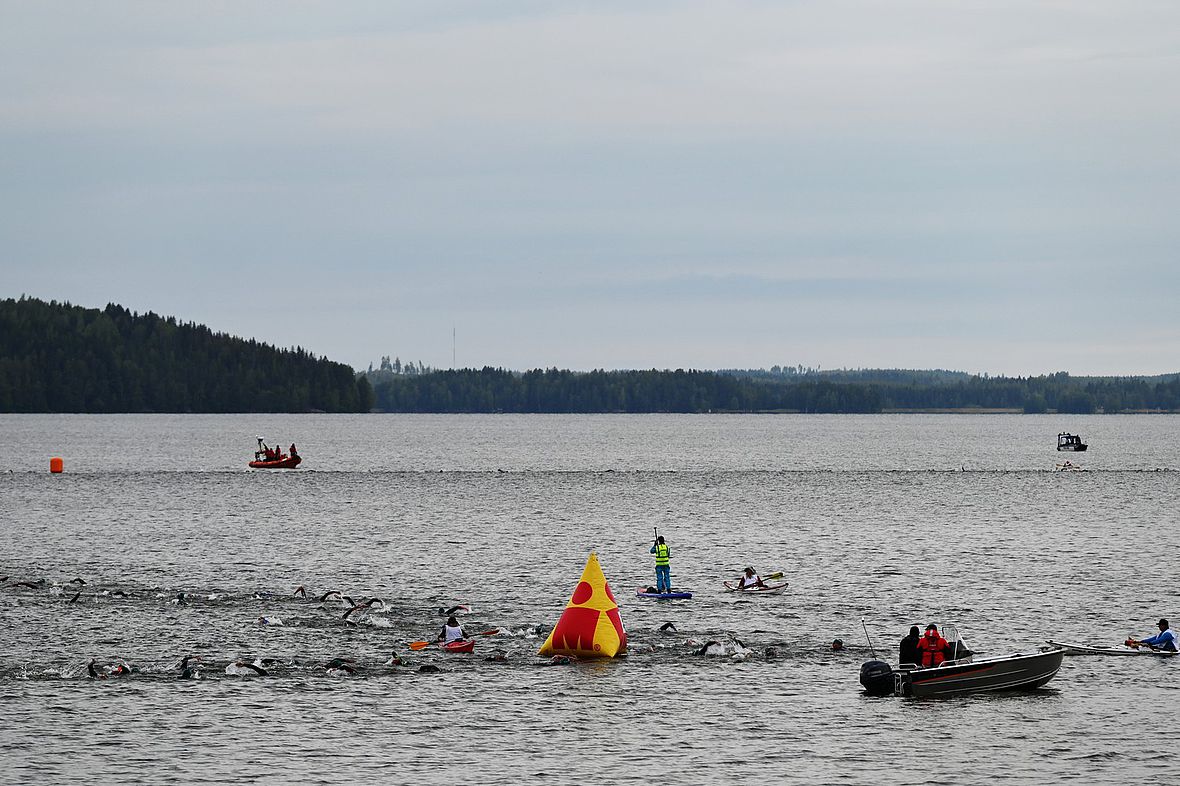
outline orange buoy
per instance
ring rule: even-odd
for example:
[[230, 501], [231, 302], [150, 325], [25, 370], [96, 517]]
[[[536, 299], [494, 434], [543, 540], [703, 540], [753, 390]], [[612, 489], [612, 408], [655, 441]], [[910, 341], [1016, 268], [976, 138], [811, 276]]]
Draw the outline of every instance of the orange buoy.
[[62, 457], [52, 457], [50, 460], [50, 471], [55, 474], [62, 473], [64, 469], [64, 463]]

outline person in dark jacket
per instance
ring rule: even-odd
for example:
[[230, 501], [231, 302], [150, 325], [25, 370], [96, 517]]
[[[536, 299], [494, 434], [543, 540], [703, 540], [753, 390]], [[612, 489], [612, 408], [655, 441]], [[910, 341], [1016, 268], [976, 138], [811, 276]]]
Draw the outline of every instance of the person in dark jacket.
[[921, 656], [918, 646], [920, 638], [920, 632], [917, 625], [911, 627], [908, 635], [901, 640], [899, 650], [899, 664], [920, 664]]

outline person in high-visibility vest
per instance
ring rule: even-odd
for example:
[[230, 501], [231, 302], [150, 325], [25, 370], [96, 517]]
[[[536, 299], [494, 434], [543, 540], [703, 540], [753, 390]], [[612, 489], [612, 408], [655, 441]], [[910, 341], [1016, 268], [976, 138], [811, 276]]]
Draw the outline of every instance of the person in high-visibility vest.
[[673, 591], [670, 579], [670, 549], [666, 544], [663, 536], [658, 536], [649, 552], [655, 555], [656, 586], [657, 592], [663, 593]]

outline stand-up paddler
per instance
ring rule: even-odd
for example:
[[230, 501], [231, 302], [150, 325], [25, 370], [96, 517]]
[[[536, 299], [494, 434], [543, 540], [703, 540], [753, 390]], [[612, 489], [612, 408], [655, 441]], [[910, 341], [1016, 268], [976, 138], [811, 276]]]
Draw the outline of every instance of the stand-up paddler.
[[649, 552], [655, 555], [656, 588], [659, 593], [670, 593], [672, 589], [670, 578], [670, 550], [665, 541], [664, 536], [657, 536], [655, 542]]

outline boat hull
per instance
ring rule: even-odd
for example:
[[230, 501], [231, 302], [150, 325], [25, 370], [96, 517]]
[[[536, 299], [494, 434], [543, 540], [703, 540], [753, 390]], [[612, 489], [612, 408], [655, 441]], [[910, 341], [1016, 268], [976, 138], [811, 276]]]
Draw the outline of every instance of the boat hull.
[[441, 648], [444, 652], [451, 653], [469, 653], [473, 652], [475, 644], [474, 640], [456, 640], [442, 644]]
[[937, 667], [921, 669], [909, 668], [892, 669], [887, 663], [877, 660], [866, 662], [861, 669], [860, 681], [870, 695], [883, 696], [892, 695], [925, 698], [996, 692], [1038, 689], [1047, 683], [1057, 674], [1066, 650], [1057, 648], [1030, 654], [1022, 654], [976, 661], [952, 662]]
[[294, 456], [289, 456], [281, 460], [273, 461], [249, 461], [248, 466], [255, 469], [294, 469], [300, 464], [302, 460], [300, 456], [296, 455]]
[[636, 592], [637, 597], [653, 599], [691, 599], [694, 595], [690, 592], [684, 591], [666, 592], [662, 593], [658, 592], [649, 592], [645, 589], [640, 588]]
[[1175, 657], [1178, 652], [1156, 650], [1152, 650], [1146, 647], [1138, 649], [1124, 646], [1110, 647], [1096, 647], [1087, 645], [1062, 643], [1049, 641], [1050, 645], [1063, 648], [1065, 656], [1137, 656], [1144, 655], [1162, 657]]
[[723, 585], [726, 590], [730, 592], [746, 595], [778, 595], [785, 591], [789, 583], [784, 583], [773, 585], [758, 586], [747, 588], [739, 588], [736, 583], [728, 582], [724, 582]]
[[1057, 673], [1061, 666], [1064, 649], [1054, 649], [1045, 652], [968, 662], [932, 668], [901, 671], [901, 686], [905, 694], [917, 697], [935, 697], [974, 693], [1019, 690], [1034, 690], [1048, 683]]

